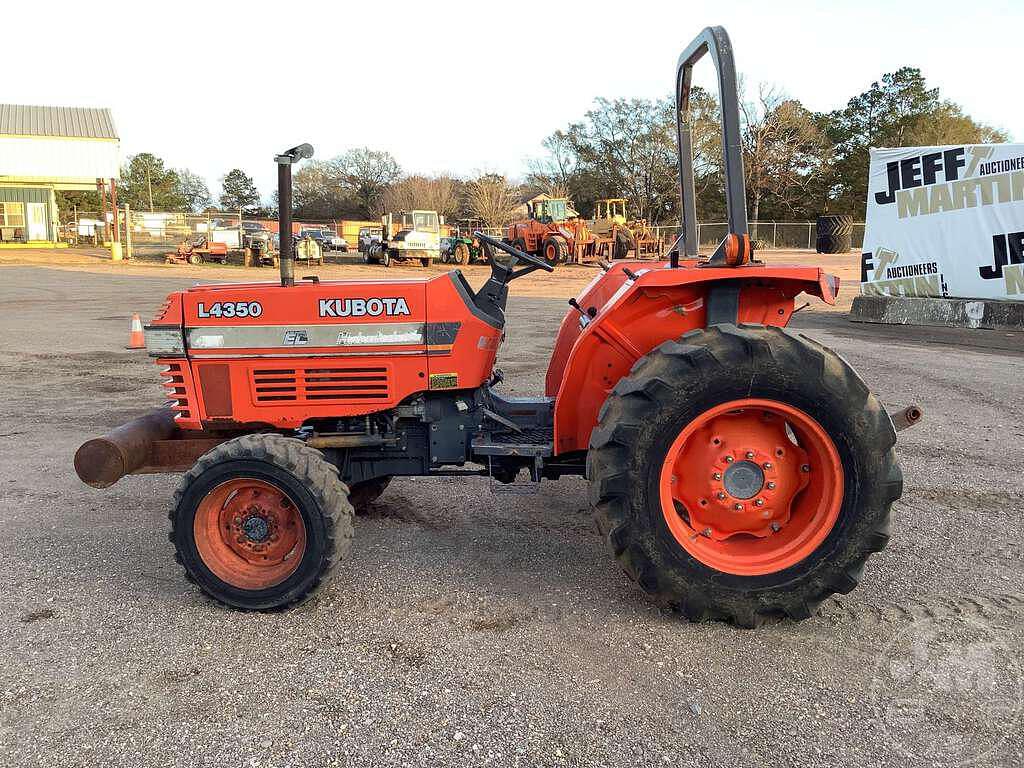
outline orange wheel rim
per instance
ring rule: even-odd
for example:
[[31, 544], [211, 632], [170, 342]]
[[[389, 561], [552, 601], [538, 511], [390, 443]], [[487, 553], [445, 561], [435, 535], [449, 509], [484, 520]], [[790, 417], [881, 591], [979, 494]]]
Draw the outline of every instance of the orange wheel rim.
[[732, 400], [707, 410], [684, 428], [667, 452], [659, 477], [660, 503], [666, 524], [678, 544], [704, 565], [719, 571], [744, 576], [764, 575], [781, 571], [802, 561], [819, 547], [835, 526], [842, 504], [844, 489], [843, 466], [834, 442], [816, 420], [797, 407], [778, 401], [763, 399]]
[[207, 494], [199, 504], [194, 520], [194, 536], [198, 553], [209, 570], [221, 580], [237, 588], [249, 590], [265, 589], [278, 585], [294, 573], [302, 559], [306, 543], [306, 528], [300, 512], [292, 499], [279, 488], [270, 483], [252, 478], [238, 478], [220, 484]]
[[545, 257], [549, 262], [554, 260], [556, 256], [556, 250], [553, 244], [547, 244], [545, 247]]

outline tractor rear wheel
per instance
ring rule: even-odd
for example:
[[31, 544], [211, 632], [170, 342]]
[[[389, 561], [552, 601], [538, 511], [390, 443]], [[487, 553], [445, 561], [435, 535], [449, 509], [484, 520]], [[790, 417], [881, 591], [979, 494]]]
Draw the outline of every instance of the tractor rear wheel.
[[556, 236], [552, 236], [545, 241], [543, 249], [543, 257], [550, 265], [555, 266], [559, 264], [564, 263], [568, 255], [568, 246], [566, 242], [563, 238]]
[[385, 476], [353, 484], [350, 490], [349, 499], [356, 515], [365, 515], [370, 507], [383, 493], [393, 479], [389, 476]]
[[827, 596], [856, 588], [868, 556], [887, 545], [890, 507], [902, 492], [902, 480], [894, 449], [895, 431], [885, 409], [845, 361], [829, 349], [775, 327], [720, 325], [686, 334], [679, 342], [666, 342], [640, 359], [607, 399], [591, 438], [587, 472], [597, 524], [626, 573], [659, 604], [679, 610], [692, 620], [719, 618], [750, 628], [768, 616], [809, 617]]
[[170, 513], [170, 539], [176, 549], [176, 559], [184, 568], [188, 579], [216, 601], [243, 610], [272, 610], [303, 602], [327, 581], [334, 567], [351, 546], [353, 512], [346, 485], [339, 479], [337, 468], [325, 460], [322, 454], [299, 440], [275, 434], [255, 434], [229, 440], [208, 452], [184, 475], [175, 495], [175, 508]]
[[470, 262], [470, 251], [469, 247], [466, 243], [460, 242], [456, 244], [454, 251], [454, 263], [461, 265], [468, 265]]

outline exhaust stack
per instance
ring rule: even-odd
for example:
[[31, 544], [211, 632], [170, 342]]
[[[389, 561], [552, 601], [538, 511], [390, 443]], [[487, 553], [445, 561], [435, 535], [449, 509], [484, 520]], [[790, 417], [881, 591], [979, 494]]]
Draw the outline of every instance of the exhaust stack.
[[304, 143], [275, 156], [275, 161], [278, 165], [278, 188], [280, 252], [279, 254], [281, 281], [283, 287], [294, 286], [294, 254], [292, 246], [291, 216], [292, 202], [292, 165], [303, 159], [308, 159], [313, 156], [314, 148], [308, 143]]

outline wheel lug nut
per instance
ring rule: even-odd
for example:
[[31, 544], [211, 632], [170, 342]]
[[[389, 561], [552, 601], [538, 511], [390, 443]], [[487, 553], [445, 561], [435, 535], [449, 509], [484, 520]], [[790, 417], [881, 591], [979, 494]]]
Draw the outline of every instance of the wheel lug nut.
[[724, 458], [726, 463], [731, 463], [734, 461], [734, 457], [730, 455], [728, 455]]
[[766, 486], [768, 490], [774, 490], [776, 486], [775, 482], [771, 481], [769, 481]]
[[769, 470], [770, 470], [773, 466], [771, 462], [764, 462], [763, 467], [764, 469]]
[[756, 506], [760, 507], [764, 505], [764, 499], [760, 498], [759, 498], [754, 501], [755, 506]]
[[716, 495], [719, 500], [723, 500], [727, 497], [726, 496], [725, 492], [721, 491], [719, 491]]
[[755, 455], [753, 451], [747, 451], [745, 455], [746, 459], [753, 459]]
[[734, 503], [733, 507], [735, 511], [742, 511], [744, 506], [740, 503]]
[[801, 471], [805, 473], [810, 472], [810, 465], [806, 464], [801, 465]]
[[780, 530], [781, 526], [776, 522], [771, 522], [770, 527], [773, 532], [777, 532]]
[[714, 472], [712, 476], [714, 480], [721, 480], [722, 476], [720, 472]]

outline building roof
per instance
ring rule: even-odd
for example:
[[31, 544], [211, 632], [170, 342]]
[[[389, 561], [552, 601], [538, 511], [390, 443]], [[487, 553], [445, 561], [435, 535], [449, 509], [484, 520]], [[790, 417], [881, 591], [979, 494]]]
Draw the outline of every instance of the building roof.
[[37, 136], [78, 138], [119, 139], [110, 110], [106, 108], [61, 107], [0, 104], [0, 135], [15, 136]]

